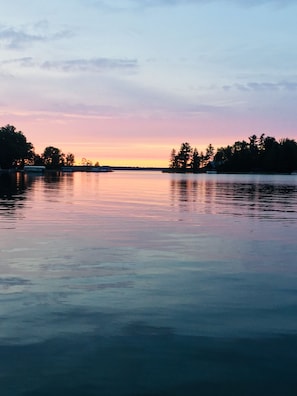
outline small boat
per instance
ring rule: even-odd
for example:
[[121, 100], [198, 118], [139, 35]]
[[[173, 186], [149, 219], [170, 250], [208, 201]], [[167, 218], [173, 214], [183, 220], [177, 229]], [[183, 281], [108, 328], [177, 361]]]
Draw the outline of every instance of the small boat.
[[92, 172], [112, 172], [112, 169], [108, 166], [94, 166], [89, 170]]
[[64, 166], [61, 168], [62, 172], [105, 172], [111, 172], [113, 171], [110, 166], [91, 166], [79, 165], [76, 165], [72, 166]]
[[29, 173], [36, 173], [41, 174], [45, 172], [45, 166], [39, 166], [27, 165], [25, 166], [24, 167], [24, 172]]

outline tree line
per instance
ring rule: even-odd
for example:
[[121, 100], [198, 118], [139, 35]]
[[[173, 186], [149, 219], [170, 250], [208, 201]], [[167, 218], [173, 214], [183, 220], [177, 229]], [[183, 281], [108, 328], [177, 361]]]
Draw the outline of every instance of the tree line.
[[210, 143], [205, 152], [199, 152], [187, 142], [181, 144], [179, 151], [173, 149], [171, 153], [169, 167], [171, 171], [178, 172], [203, 172], [209, 170], [215, 170], [221, 172], [261, 172], [290, 173], [297, 170], [297, 145], [296, 141], [292, 139], [284, 138], [278, 141], [273, 137], [262, 134], [260, 136], [254, 135], [250, 136], [248, 140], [236, 141], [234, 144], [219, 148], [215, 151], [214, 147]]
[[[169, 167], [172, 172], [202, 172], [208, 170], [214, 170], [222, 172], [266, 172], [289, 173], [297, 170], [297, 145], [296, 140], [285, 138], [278, 141], [273, 137], [262, 134], [260, 136], [254, 135], [250, 136], [248, 140], [236, 141], [232, 146], [220, 147], [215, 151], [214, 147], [210, 143], [204, 152], [198, 152], [197, 148], [192, 148], [190, 144], [187, 142], [181, 144], [179, 151], [173, 149], [171, 153]], [[32, 143], [28, 142], [24, 134], [11, 125], [7, 125], [0, 128], [0, 169], [18, 168], [22, 168], [26, 165], [43, 165], [50, 169], [58, 169], [64, 166], [72, 166], [75, 162], [74, 154], [70, 153], [64, 154], [59, 148], [52, 146], [47, 146], [44, 150], [42, 154], [36, 154]], [[91, 162], [85, 159], [82, 160], [84, 165], [92, 165]], [[99, 162], [94, 165], [99, 167]]]
[[42, 154], [36, 154], [32, 143], [28, 142], [25, 136], [21, 131], [17, 131], [15, 127], [11, 125], [7, 125], [0, 128], [0, 169], [4, 169], [17, 168], [22, 169], [26, 165], [43, 165], [49, 169], [58, 169], [64, 166], [72, 166], [76, 160], [72, 153], [64, 154], [59, 148], [52, 146], [47, 146], [44, 150]]

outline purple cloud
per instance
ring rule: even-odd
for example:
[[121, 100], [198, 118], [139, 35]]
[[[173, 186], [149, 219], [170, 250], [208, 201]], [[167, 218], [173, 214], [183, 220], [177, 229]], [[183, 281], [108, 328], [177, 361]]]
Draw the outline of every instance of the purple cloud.
[[40, 66], [44, 69], [53, 69], [62, 71], [67, 72], [86, 72], [84, 71], [93, 72], [100, 72], [108, 70], [113, 70], [117, 69], [129, 71], [135, 71], [138, 66], [137, 60], [133, 59], [123, 59], [101, 58], [96, 58], [92, 59], [76, 59], [61, 61], [46, 61]]
[[6, 60], [0, 62], [0, 65], [10, 65], [14, 64], [18, 65], [22, 67], [30, 67], [35, 66], [35, 64], [32, 57], [23, 57], [21, 58], [17, 58]]
[[20, 49], [39, 42], [45, 42], [57, 40], [65, 38], [69, 38], [73, 34], [67, 30], [63, 30], [56, 32], [52, 34], [32, 33], [30, 28], [26, 29], [22, 28], [9, 27], [5, 26], [0, 26], [0, 42], [5, 48], [12, 49]]
[[257, 91], [255, 92], [264, 91], [281, 91], [279, 90], [288, 91], [296, 91], [297, 89], [297, 82], [282, 81], [280, 82], [275, 83], [269, 82], [250, 82], [243, 84], [239, 84], [239, 83], [231, 85], [226, 85], [222, 87], [225, 91], [229, 91], [234, 90], [250, 92]]

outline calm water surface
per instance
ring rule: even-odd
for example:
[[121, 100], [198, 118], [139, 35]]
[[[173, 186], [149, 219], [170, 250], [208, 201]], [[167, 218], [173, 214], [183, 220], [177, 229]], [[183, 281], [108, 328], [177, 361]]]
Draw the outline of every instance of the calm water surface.
[[297, 176], [221, 175], [174, 175], [155, 172], [119, 172], [108, 173], [83, 173], [37, 176], [0, 174], [0, 396], [87, 395], [151, 396], [162, 395], [297, 395]]

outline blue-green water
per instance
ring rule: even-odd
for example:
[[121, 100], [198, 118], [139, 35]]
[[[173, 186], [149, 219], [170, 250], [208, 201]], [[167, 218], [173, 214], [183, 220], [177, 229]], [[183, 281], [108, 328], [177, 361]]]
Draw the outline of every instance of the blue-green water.
[[221, 175], [176, 175], [153, 172], [119, 172], [108, 173], [83, 173], [37, 176], [0, 174], [0, 396], [85, 395], [153, 396], [160, 395], [297, 395], [297, 176]]

